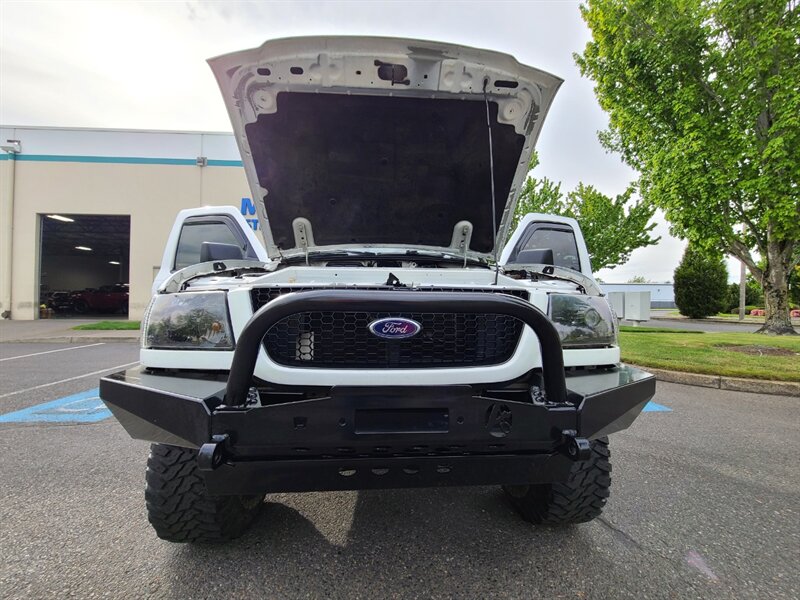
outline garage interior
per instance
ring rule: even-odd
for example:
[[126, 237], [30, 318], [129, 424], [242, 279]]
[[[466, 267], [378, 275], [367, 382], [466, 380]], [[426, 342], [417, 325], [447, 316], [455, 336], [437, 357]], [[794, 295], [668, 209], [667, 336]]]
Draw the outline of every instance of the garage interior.
[[41, 214], [39, 301], [41, 318], [76, 317], [128, 318], [128, 293], [130, 237], [130, 215]]

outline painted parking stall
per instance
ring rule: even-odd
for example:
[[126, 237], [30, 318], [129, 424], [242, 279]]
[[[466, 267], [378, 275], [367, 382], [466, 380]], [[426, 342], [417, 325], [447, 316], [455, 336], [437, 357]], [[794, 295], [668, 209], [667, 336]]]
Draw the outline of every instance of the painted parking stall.
[[9, 342], [1, 344], [0, 381], [0, 428], [7, 432], [10, 424], [27, 423], [47, 429], [56, 424], [89, 424], [101, 422], [112, 415], [99, 398], [98, 390], [100, 378], [108, 374], [138, 365], [138, 345], [126, 343], [93, 343], [88, 339], [85, 344], [41, 343]]
[[651, 401], [647, 403], [647, 404], [643, 410], [643, 412], [672, 412], [672, 409], [666, 406]]
[[95, 423], [111, 417], [112, 413], [106, 408], [99, 396], [99, 388], [94, 388], [89, 390], [23, 409], [0, 415], [0, 423], [48, 422], [53, 423]]

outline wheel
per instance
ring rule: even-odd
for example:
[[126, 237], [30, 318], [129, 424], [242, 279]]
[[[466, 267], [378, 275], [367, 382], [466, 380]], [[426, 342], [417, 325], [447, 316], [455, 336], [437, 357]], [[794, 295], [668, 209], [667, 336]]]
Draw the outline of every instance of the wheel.
[[216, 543], [228, 541], [240, 536], [249, 528], [261, 509], [264, 495], [248, 496], [212, 496], [208, 494], [196, 462], [196, 450], [161, 444], [152, 444], [147, 464], [145, 495], [148, 519], [159, 537], [170, 542], [185, 543]]
[[608, 499], [611, 481], [610, 452], [608, 438], [600, 438], [591, 442], [591, 455], [587, 460], [576, 462], [572, 466], [568, 480], [564, 482], [503, 487], [512, 504], [525, 520], [536, 524], [555, 525], [565, 525], [589, 522], [600, 515]]
[[89, 311], [89, 306], [85, 299], [77, 299], [73, 304], [73, 310], [78, 313], [85, 313]]

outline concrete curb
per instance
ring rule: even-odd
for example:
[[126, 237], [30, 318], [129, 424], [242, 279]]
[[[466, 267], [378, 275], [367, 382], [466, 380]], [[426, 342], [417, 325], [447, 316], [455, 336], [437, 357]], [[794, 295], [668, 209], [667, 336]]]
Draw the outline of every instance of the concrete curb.
[[713, 324], [728, 324], [743, 327], [747, 326], [750, 327], [757, 327], [763, 325], [763, 322], [733, 321], [706, 319], [694, 319], [675, 317], [664, 317], [651, 315], [650, 320], [657, 321], [677, 322], [682, 323]]
[[[744, 321], [721, 319], [713, 319], [709, 318], [701, 319], [692, 319], [684, 317], [657, 316], [650, 314], [650, 320], [690, 323], [724, 324], [728, 324], [740, 326], [760, 326], [764, 325], [764, 321]], [[791, 321], [794, 326], [800, 325], [800, 320], [792, 317]]]
[[738, 378], [672, 371], [642, 366], [637, 367], [655, 375], [657, 380], [674, 383], [725, 390], [763, 394], [789, 396], [800, 396], [800, 383], [792, 382]]
[[101, 336], [60, 336], [41, 338], [3, 339], [1, 343], [72, 343], [76, 344], [83, 343], [139, 343], [140, 339], [138, 335], [134, 337], [127, 336], [123, 337]]

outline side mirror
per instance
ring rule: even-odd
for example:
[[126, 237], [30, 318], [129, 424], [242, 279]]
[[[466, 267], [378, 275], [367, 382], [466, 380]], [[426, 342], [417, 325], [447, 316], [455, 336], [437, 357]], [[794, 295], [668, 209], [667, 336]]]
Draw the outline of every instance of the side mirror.
[[511, 262], [519, 264], [535, 264], [554, 265], [553, 250], [549, 248], [545, 248], [541, 249], [532, 249], [520, 251], [515, 259]]
[[244, 255], [241, 247], [234, 244], [230, 244], [213, 242], [202, 242], [200, 252], [200, 262], [204, 262], [231, 259], [243, 259]]

